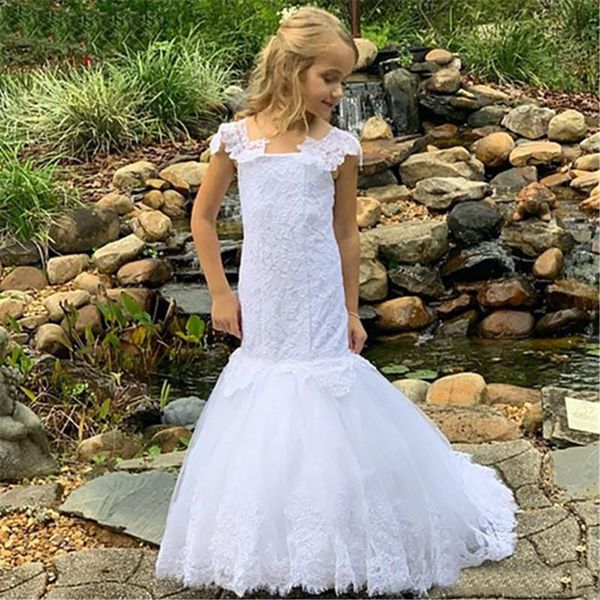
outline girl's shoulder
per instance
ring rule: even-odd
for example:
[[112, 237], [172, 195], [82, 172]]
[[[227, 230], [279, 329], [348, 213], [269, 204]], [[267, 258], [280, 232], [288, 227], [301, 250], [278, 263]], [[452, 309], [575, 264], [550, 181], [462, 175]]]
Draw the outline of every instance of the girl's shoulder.
[[362, 166], [363, 154], [362, 147], [358, 137], [352, 132], [334, 126], [333, 125], [324, 138], [315, 141], [321, 143], [325, 152], [330, 153], [334, 155], [334, 161], [339, 164], [347, 154], [354, 155], [358, 157], [360, 167]]

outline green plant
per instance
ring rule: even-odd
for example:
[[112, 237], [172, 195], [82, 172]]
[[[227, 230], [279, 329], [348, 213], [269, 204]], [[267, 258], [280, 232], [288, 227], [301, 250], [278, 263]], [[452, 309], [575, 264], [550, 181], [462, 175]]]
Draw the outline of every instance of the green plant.
[[81, 204], [81, 200], [71, 188], [58, 181], [55, 174], [56, 167], [50, 162], [43, 165], [35, 163], [33, 159], [18, 159], [18, 148], [0, 148], [0, 236], [11, 235], [21, 239], [44, 239], [47, 235], [50, 224], [60, 214], [70, 208]]
[[159, 399], [159, 403], [161, 410], [168, 404], [171, 390], [171, 386], [165, 379], [162, 385]]

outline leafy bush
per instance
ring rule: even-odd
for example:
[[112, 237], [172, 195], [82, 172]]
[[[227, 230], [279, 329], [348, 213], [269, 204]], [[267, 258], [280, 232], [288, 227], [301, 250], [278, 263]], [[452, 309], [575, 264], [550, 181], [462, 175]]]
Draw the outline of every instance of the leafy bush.
[[31, 160], [19, 160], [16, 149], [12, 151], [6, 150], [0, 151], [0, 236], [10, 235], [25, 240], [45, 237], [53, 219], [68, 207], [79, 204], [79, 200], [71, 190], [56, 180], [54, 166], [50, 163], [38, 165]]

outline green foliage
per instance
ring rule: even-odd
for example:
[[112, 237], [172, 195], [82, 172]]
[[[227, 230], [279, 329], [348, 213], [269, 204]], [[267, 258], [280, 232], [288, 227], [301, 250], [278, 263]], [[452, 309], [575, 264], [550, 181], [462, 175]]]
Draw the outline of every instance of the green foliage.
[[217, 113], [223, 110], [224, 91], [230, 83], [231, 76], [229, 67], [224, 66], [223, 52], [206, 45], [201, 38], [195, 39], [190, 35], [187, 39], [175, 38], [169, 41], [155, 42], [149, 45], [145, 50], [135, 53], [128, 50], [121, 56], [122, 63], [114, 69], [126, 76], [130, 87], [141, 101], [141, 109], [151, 123], [151, 135], [156, 138], [171, 137], [178, 133], [189, 133], [189, 129], [198, 126], [202, 119], [209, 119]]
[[21, 239], [42, 239], [46, 237], [51, 221], [66, 209], [80, 204], [80, 200], [72, 189], [59, 182], [55, 175], [55, 167], [51, 162], [41, 165], [36, 163], [31, 159], [18, 159], [18, 148], [8, 148], [0, 149], [0, 236], [11, 235]]

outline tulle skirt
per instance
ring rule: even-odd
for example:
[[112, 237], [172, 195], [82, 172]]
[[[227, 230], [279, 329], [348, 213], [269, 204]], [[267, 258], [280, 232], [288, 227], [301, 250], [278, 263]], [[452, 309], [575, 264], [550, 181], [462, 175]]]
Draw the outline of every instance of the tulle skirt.
[[175, 580], [193, 588], [213, 584], [233, 591], [238, 596], [261, 589], [281, 597], [297, 586], [310, 594], [332, 589], [337, 593], [366, 591], [368, 596], [406, 592], [424, 593], [434, 585], [451, 586], [462, 568], [506, 557], [515, 552], [517, 507], [512, 492], [491, 468], [473, 463], [468, 454], [455, 451], [431, 419], [396, 388], [366, 358], [351, 352], [341, 358], [310, 361], [275, 361], [249, 356], [242, 347], [235, 350], [221, 373], [194, 430], [171, 500], [155, 568], [156, 576]]

